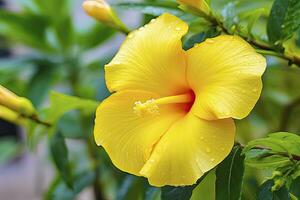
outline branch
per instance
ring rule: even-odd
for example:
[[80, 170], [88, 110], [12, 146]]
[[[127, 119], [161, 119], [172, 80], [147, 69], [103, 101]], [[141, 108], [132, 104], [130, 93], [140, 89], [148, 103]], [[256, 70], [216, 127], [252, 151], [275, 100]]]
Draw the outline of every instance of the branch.
[[21, 117], [26, 118], [30, 120], [35, 122], [36, 123], [47, 127], [51, 127], [53, 125], [47, 122], [43, 121], [40, 119], [39, 118], [37, 115], [28, 116], [24, 115], [21, 115]]
[[[279, 152], [275, 153], [269, 153], [272, 155], [278, 155], [288, 157], [294, 159], [292, 160], [300, 161], [300, 156], [293, 154], [289, 154], [285, 152]], [[268, 150], [272, 150], [273, 149], [262, 147], [253, 147], [255, 148], [251, 148], [254, 149]]]

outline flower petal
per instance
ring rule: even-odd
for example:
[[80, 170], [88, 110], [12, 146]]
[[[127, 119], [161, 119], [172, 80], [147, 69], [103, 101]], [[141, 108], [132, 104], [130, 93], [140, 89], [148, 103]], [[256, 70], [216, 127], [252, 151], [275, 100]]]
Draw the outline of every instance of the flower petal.
[[232, 117], [238, 119], [246, 117], [253, 108], [259, 98], [262, 87], [261, 77], [266, 67], [266, 61], [264, 57], [259, 54], [244, 40], [237, 36], [229, 36], [223, 35], [212, 39], [208, 39], [204, 42], [196, 46], [188, 51], [188, 60], [187, 79], [196, 94], [196, 99], [192, 111], [195, 115], [208, 120]]
[[158, 187], [166, 185], [178, 186], [185, 185], [192, 185], [206, 172], [213, 168], [219, 163], [228, 155], [234, 144], [235, 126], [232, 119], [226, 119], [214, 121], [209, 121], [201, 119], [190, 113], [189, 114], [177, 121], [164, 135], [155, 147], [149, 159], [140, 172], [143, 176], [147, 177], [151, 185], [158, 186]]
[[187, 24], [171, 14], [163, 14], [155, 20], [129, 35], [117, 54], [111, 62], [105, 66], [106, 78], [107, 85], [110, 91], [117, 91], [126, 89], [141, 90], [153, 92], [164, 95], [185, 93], [187, 86], [185, 75], [186, 68], [185, 53], [182, 48], [181, 37], [186, 33], [188, 28]]
[[98, 145], [102, 145], [109, 155], [115, 166], [122, 170], [137, 175], [141, 175], [138, 173], [149, 157], [154, 145], [167, 130], [175, 120], [183, 116], [183, 111], [172, 105], [161, 106], [159, 115], [155, 115], [139, 116], [135, 114], [133, 109], [135, 101], [145, 101], [157, 97], [157, 95], [149, 92], [137, 91], [120, 91], [112, 95], [100, 104], [99, 108], [97, 109], [94, 133], [95, 140]]

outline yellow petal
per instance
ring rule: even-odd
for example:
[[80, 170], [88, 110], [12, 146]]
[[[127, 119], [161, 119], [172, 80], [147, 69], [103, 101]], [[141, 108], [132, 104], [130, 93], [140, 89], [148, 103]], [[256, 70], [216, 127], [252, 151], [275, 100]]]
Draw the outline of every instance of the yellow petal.
[[208, 39], [204, 42], [196, 46], [188, 51], [188, 62], [187, 77], [188, 81], [196, 95], [196, 99], [191, 111], [198, 116], [205, 119], [227, 118], [232, 117], [238, 119], [246, 117], [253, 108], [259, 98], [262, 87], [261, 77], [266, 67], [266, 61], [264, 57], [259, 54], [244, 40], [237, 36], [229, 36], [223, 35], [212, 39]]
[[178, 186], [185, 185], [192, 185], [206, 172], [213, 168], [225, 158], [229, 153], [234, 143], [235, 130], [235, 126], [232, 119], [226, 119], [214, 121], [209, 121], [203, 120], [190, 113], [189, 114], [177, 121], [172, 126], [164, 135], [155, 147], [149, 159], [141, 171], [142, 175], [148, 178], [150, 184], [158, 187], [166, 185]]
[[[177, 0], [178, 2], [179, 3], [184, 6], [187, 6], [187, 9], [195, 12], [196, 15], [199, 11], [200, 12], [199, 14], [203, 13], [207, 15], [210, 15], [211, 11], [209, 6], [207, 2], [205, 1], [207, 0]], [[183, 8], [184, 10], [186, 9], [184, 8]]]
[[115, 166], [122, 170], [136, 175], [140, 175], [139, 172], [144, 164], [147, 160], [154, 145], [174, 121], [181, 117], [184, 113], [171, 105], [164, 105], [159, 110], [159, 114], [140, 116], [134, 113], [134, 108], [135, 102], [139, 101], [143, 102], [150, 99], [158, 97], [157, 95], [149, 92], [137, 91], [120, 91], [112, 95], [103, 102], [101, 104], [97, 110], [94, 134], [97, 145], [102, 145], [107, 152]]
[[182, 49], [181, 38], [187, 31], [188, 27], [186, 23], [174, 16], [169, 14], [163, 14], [155, 20], [136, 31], [132, 32], [127, 38], [117, 54], [111, 62], [105, 68], [106, 83], [110, 91], [117, 91], [127, 89], [151, 91], [160, 94], [164, 94], [165, 96], [183, 93], [187, 90], [187, 84], [185, 78], [186, 63], [185, 58], [185, 53]]

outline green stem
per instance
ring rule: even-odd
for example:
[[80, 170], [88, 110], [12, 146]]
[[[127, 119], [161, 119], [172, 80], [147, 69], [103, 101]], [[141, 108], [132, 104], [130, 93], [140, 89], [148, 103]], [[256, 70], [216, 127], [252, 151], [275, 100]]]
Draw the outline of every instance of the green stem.
[[256, 49], [256, 52], [264, 55], [269, 55], [279, 57], [285, 59], [287, 58], [281, 53], [275, 52], [275, 51], [260, 49]]
[[[91, 132], [90, 127], [86, 125], [91, 123], [90, 122], [90, 118], [81, 113], [81, 120], [83, 128], [83, 130], [85, 130], [89, 133], [87, 139], [86, 137], [86, 141], [88, 149], [89, 156], [91, 160], [93, 169], [95, 173], [95, 180], [93, 184], [93, 188], [95, 197], [96, 200], [104, 200], [105, 198], [103, 193], [101, 189], [102, 187], [100, 182], [99, 163], [98, 159], [97, 150], [94, 142], [93, 135], [89, 132]], [[77, 86], [79, 79], [78, 75], [79, 71], [78, 67], [75, 67], [78, 65], [74, 64], [70, 69], [70, 79], [69, 79], [72, 90], [74, 95], [79, 96], [77, 89]]]

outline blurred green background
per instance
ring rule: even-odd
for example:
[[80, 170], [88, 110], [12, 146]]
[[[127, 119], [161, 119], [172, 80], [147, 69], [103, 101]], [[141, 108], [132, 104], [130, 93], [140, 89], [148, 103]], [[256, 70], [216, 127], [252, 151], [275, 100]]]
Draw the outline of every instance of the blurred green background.
[[[43, 118], [56, 124], [54, 130], [49, 130], [45, 127], [31, 122], [25, 127], [19, 127], [0, 121], [0, 199], [58, 199], [104, 199], [159, 199], [160, 190], [149, 186], [146, 180], [128, 175], [115, 168], [102, 148], [96, 147], [92, 134], [95, 105], [109, 95], [105, 85], [103, 67], [113, 57], [125, 36], [118, 32], [86, 16], [81, 7], [82, 0], [11, 0], [1, 2], [0, 17], [0, 84], [20, 95], [29, 98], [40, 112]], [[237, 127], [237, 140], [244, 144], [253, 139], [263, 137], [267, 134], [278, 131], [287, 131], [300, 134], [300, 68], [284, 59], [274, 56], [267, 56], [268, 66], [263, 78], [264, 88], [260, 99], [252, 113], [245, 119], [236, 121]], [[215, 15], [222, 20], [225, 28], [232, 34], [237, 34], [263, 45], [274, 45], [269, 43], [266, 31], [267, 21], [274, 0], [211, 0], [212, 9]], [[178, 16], [190, 24], [190, 30], [183, 42], [185, 48], [190, 48], [194, 43], [219, 34], [220, 30], [203, 19], [179, 10], [174, 0], [157, 1], [145, 0], [132, 4], [122, 1], [109, 1], [123, 21], [131, 29], [135, 29], [164, 12], [169, 12]], [[253, 169], [247, 166], [243, 189], [243, 199], [251, 200], [256, 199], [255, 195], [258, 187], [266, 177], [270, 175], [270, 171]], [[214, 199], [214, 184], [215, 176], [212, 171], [194, 191], [192, 199]], [[290, 39], [283, 44], [289, 51], [300, 57], [300, 29]], [[62, 93], [84, 99], [78, 99], [60, 94]], [[60, 161], [65, 158], [68, 162]]]

